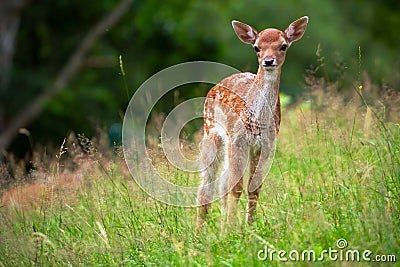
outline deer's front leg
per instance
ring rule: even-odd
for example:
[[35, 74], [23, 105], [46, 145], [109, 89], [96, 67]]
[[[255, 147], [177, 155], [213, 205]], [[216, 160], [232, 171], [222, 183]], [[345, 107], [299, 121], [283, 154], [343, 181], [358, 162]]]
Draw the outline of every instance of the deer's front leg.
[[248, 199], [246, 213], [246, 222], [250, 224], [254, 222], [254, 216], [256, 209], [263, 180], [267, 175], [269, 170], [272, 163], [273, 149], [276, 138], [275, 134], [272, 130], [268, 139], [263, 139], [263, 144], [259, 147], [251, 149], [250, 154], [250, 164], [249, 177], [247, 189], [247, 193]]

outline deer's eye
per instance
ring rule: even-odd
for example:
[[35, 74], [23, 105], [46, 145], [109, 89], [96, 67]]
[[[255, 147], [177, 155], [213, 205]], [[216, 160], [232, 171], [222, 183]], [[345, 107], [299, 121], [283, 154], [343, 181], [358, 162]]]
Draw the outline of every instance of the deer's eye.
[[255, 53], [256, 51], [257, 53], [261, 51], [260, 50], [258, 46], [254, 46]]
[[286, 51], [287, 47], [287, 44], [282, 44], [281, 49], [281, 51]]

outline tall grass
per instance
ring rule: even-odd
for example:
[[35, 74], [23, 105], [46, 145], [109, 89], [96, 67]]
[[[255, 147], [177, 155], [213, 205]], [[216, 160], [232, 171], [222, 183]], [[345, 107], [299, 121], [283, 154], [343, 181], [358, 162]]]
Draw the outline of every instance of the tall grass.
[[[327, 93], [323, 84], [313, 87], [309, 100], [284, 110], [275, 161], [269, 174], [264, 183], [259, 203], [256, 222], [250, 226], [242, 224], [226, 229], [221, 229], [220, 203], [213, 203], [207, 226], [198, 234], [195, 230], [196, 209], [173, 207], [157, 202], [140, 190], [126, 171], [121, 156], [105, 157], [103, 152], [96, 151], [96, 144], [84, 142], [89, 148], [81, 161], [67, 172], [66, 168], [75, 156], [69, 155], [76, 145], [73, 140], [57, 157], [47, 160], [47, 167], [37, 172], [38, 179], [28, 186], [51, 186], [51, 191], [41, 190], [35, 196], [27, 194], [27, 186], [18, 187], [20, 193], [17, 197], [8, 190], [3, 195], [3, 205], [0, 210], [0, 265], [5, 266], [246, 266], [262, 266], [266, 264], [280, 266], [283, 262], [258, 259], [257, 254], [266, 247], [277, 250], [314, 250], [317, 254], [328, 248], [338, 249], [336, 241], [344, 238], [348, 243], [347, 249], [370, 250], [375, 255], [395, 255], [400, 261], [400, 159], [400, 127], [398, 117], [385, 118], [388, 109], [378, 105], [368, 105], [357, 96], [346, 100], [337, 93]], [[333, 261], [326, 259], [320, 262], [287, 262], [286, 265], [363, 266], [373, 263], [363, 261], [359, 262]], [[173, 171], [173, 180], [182, 180], [185, 185], [189, 174]], [[244, 195], [239, 207], [244, 211], [246, 201]]]

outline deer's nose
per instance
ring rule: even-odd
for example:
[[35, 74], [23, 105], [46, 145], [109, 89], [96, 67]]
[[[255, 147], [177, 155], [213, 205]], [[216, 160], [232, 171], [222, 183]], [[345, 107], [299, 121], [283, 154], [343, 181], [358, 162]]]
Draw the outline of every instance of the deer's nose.
[[276, 66], [275, 59], [271, 58], [273, 59], [264, 59], [262, 63], [263, 67], [269, 67]]

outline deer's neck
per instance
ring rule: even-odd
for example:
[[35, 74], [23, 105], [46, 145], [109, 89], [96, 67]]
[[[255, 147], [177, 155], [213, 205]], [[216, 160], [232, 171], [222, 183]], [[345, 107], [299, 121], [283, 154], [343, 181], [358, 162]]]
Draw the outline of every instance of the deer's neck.
[[255, 88], [250, 91], [252, 95], [248, 98], [248, 102], [252, 107], [253, 111], [257, 114], [257, 117], [261, 115], [260, 113], [263, 109], [268, 108], [274, 111], [278, 101], [279, 95], [279, 88], [281, 69], [279, 68], [271, 71], [267, 71], [260, 67], [255, 78], [254, 83]]
[[269, 71], [265, 70], [261, 67], [259, 67], [257, 74], [255, 78], [255, 82], [256, 86], [260, 89], [260, 94], [264, 94], [273, 96], [277, 97], [279, 92], [279, 88], [281, 69], [279, 68]]

